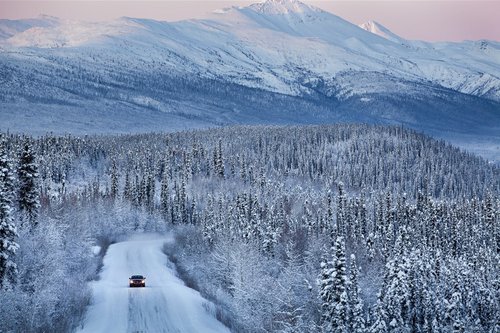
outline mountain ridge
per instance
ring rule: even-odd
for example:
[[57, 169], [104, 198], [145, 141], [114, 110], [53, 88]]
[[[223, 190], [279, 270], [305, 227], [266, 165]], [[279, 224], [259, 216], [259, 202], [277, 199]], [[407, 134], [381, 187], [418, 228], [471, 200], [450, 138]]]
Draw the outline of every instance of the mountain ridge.
[[[20, 122], [27, 117], [43, 116], [44, 126], [53, 130], [78, 118], [78, 128], [105, 130], [98, 120], [121, 132], [147, 130], [148, 126], [178, 128], [235, 124], [282, 123], [313, 123], [345, 121], [399, 124], [426, 131], [484, 135], [495, 138], [500, 125], [500, 43], [485, 41], [457, 43], [395, 42], [365, 30], [335, 15], [295, 1], [275, 0], [243, 7], [234, 7], [213, 13], [209, 18], [169, 22], [148, 19], [122, 18], [108, 22], [90, 23], [61, 20], [52, 26], [32, 27], [0, 40], [0, 73], [4, 79], [0, 83], [0, 114], [4, 120], [3, 129], [27, 128]], [[135, 117], [156, 119], [152, 122], [144, 120], [142, 126], [129, 120]], [[68, 118], [55, 116], [61, 110], [72, 116]], [[123, 120], [117, 110], [123, 110]]]
[[[55, 48], [60, 47], [73, 47], [115, 38], [120, 38], [145, 32], [151, 25], [167, 27], [176, 33], [188, 26], [196, 28], [195, 34], [206, 34], [206, 28], [222, 30], [233, 39], [221, 42], [241, 42], [242, 37], [259, 38], [252, 32], [265, 33], [263, 40], [269, 38], [269, 42], [264, 46], [267, 50], [275, 48], [275, 41], [284, 37], [298, 47], [323, 48], [321, 57], [333, 57], [342, 60], [337, 62], [334, 69], [325, 68], [324, 60], [321, 68], [312, 70], [322, 76], [329, 76], [347, 70], [367, 70], [390, 71], [405, 78], [414, 77], [419, 80], [429, 80], [437, 84], [463, 92], [500, 100], [500, 70], [498, 64], [500, 60], [500, 43], [483, 41], [481, 48], [474, 48], [474, 42], [454, 43], [429, 43], [406, 41], [377, 24], [379, 30], [383, 29], [385, 36], [368, 32], [332, 14], [294, 0], [269, 0], [269, 1], [240, 8], [234, 7], [209, 19], [169, 22], [141, 19], [124, 18], [102, 23], [59, 22], [59, 26], [37, 27], [23, 31], [0, 42], [1, 48], [18, 47]], [[442, 58], [455, 57], [458, 52], [464, 53], [463, 57], [457, 59], [457, 65], [440, 63]], [[153, 37], [162, 44], [170, 35], [160, 30], [164, 38], [159, 35]], [[296, 54], [296, 57], [305, 58], [309, 56], [293, 50], [285, 50]], [[495, 62], [492, 67], [488, 62], [488, 56], [484, 56], [488, 51]], [[277, 92], [289, 93], [294, 89], [281, 89], [275, 86]], [[271, 15], [258, 9], [272, 7]], [[298, 7], [298, 15], [288, 9]], [[304, 17], [304, 8], [311, 9]], [[475, 82], [485, 82], [481, 87]], [[450, 81], [450, 77], [456, 77], [456, 81]], [[268, 88], [273, 84], [268, 84], [261, 88]], [[487, 81], [483, 74], [489, 75]], [[225, 52], [224, 48], [215, 47]], [[154, 35], [156, 31], [149, 31]], [[392, 43], [397, 38], [398, 42]]]

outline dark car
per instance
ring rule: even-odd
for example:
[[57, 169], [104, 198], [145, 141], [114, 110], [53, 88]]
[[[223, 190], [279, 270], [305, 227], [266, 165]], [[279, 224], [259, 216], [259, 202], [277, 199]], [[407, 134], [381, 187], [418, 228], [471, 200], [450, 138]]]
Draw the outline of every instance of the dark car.
[[132, 275], [129, 279], [129, 287], [145, 287], [145, 277], [141, 275]]

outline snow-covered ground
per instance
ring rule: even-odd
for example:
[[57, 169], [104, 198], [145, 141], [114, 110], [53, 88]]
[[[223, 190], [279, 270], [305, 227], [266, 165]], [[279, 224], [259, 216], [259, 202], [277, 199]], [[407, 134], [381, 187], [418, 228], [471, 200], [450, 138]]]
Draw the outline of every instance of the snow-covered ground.
[[[206, 333], [230, 331], [214, 317], [214, 305], [207, 301], [196, 291], [185, 286], [182, 280], [176, 277], [175, 268], [162, 251], [162, 246], [172, 238], [151, 234], [147, 234], [134, 237], [126, 241], [114, 244], [110, 246], [104, 259], [104, 265], [98, 281], [92, 282], [93, 300], [82, 325], [77, 331], [93, 333], [104, 332], [149, 332], [153, 333], [170, 332], [202, 332]], [[128, 288], [128, 278], [134, 274], [140, 274], [146, 276], [146, 288]]]

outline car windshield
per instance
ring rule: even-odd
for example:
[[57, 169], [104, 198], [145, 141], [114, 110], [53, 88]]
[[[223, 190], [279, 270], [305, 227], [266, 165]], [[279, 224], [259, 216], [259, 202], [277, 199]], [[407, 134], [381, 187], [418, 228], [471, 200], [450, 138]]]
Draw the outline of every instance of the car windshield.
[[133, 279], [143, 279], [143, 276], [141, 275], [134, 275], [130, 278]]

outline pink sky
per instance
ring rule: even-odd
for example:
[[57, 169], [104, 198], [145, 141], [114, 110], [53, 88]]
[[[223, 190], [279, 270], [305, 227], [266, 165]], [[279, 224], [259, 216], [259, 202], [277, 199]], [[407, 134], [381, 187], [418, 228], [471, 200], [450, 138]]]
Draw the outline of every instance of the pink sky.
[[[344, 18], [352, 23], [359, 24], [369, 20], [377, 21], [404, 38], [434, 41], [446, 40], [453, 41], [487, 39], [500, 41], [500, 0], [492, 1], [444, 1], [422, 0], [409, 1], [405, 0], [383, 1], [374, 0], [326, 1], [306, 1], [305, 2], [324, 9]], [[63, 1], [10, 1], [0, 0], [0, 18], [16, 19], [34, 17], [40, 14], [52, 15], [63, 18], [96, 21], [107, 20], [123, 16], [149, 18], [171, 21], [192, 18], [202, 18], [209, 12], [215, 9], [233, 6], [244, 6], [256, 1], [167, 0], [145, 1], [122, 1], [118, 0], [96, 1], [77, 1], [73, 0]]]

